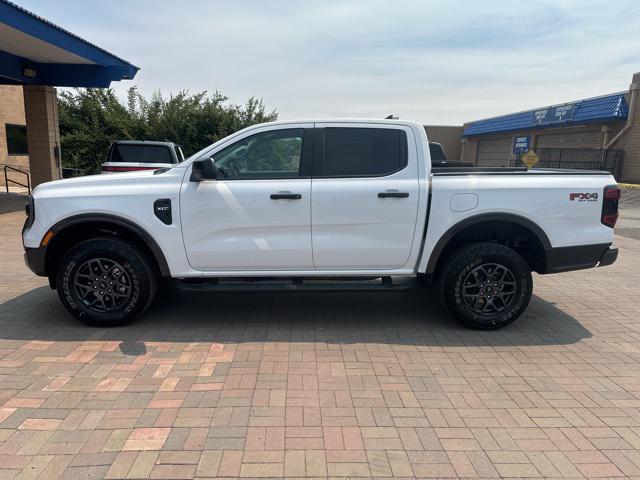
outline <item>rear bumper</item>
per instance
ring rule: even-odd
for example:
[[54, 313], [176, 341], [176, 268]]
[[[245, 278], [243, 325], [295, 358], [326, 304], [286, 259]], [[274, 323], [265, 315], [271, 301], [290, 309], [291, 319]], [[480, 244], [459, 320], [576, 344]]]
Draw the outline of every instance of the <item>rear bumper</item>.
[[553, 248], [546, 250], [546, 269], [544, 273], [558, 273], [567, 271], [591, 268], [597, 266], [603, 266], [610, 265], [616, 261], [618, 254], [618, 249], [610, 244], [596, 244], [594, 245], [586, 245], [567, 247]]
[[25, 247], [24, 259], [27, 266], [32, 272], [39, 276], [47, 276], [45, 265], [45, 259], [46, 249], [45, 247], [31, 248]]

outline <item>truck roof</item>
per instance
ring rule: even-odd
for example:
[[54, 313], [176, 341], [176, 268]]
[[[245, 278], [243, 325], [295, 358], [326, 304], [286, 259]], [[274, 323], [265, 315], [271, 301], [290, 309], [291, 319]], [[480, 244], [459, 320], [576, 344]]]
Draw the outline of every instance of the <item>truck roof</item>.
[[300, 119], [280, 120], [272, 122], [267, 122], [256, 125], [280, 125], [289, 124], [312, 123], [367, 123], [397, 125], [405, 125], [410, 124], [419, 126], [423, 128], [422, 124], [418, 122], [410, 120], [394, 119], [370, 118], [337, 118], [314, 118]]
[[113, 142], [113, 144], [130, 145], [148, 145], [169, 146], [176, 146], [175, 142], [162, 141], [158, 141], [136, 140], [118, 140]]

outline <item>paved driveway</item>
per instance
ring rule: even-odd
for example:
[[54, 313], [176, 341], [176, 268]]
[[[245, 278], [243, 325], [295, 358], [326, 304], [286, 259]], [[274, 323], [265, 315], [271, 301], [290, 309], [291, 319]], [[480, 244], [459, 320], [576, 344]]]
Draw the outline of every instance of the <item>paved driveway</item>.
[[634, 222], [616, 241], [622, 250], [618, 263], [608, 268], [535, 278], [535, 297], [526, 315], [513, 325], [497, 332], [479, 332], [462, 329], [443, 314], [429, 290], [419, 289], [400, 294], [319, 294], [164, 296], [136, 323], [125, 328], [97, 329], [82, 326], [65, 313], [54, 292], [23, 266], [19, 233], [24, 217], [21, 203], [0, 198], [0, 340], [0, 478], [66, 478], [305, 477], [593, 477], [640, 476], [640, 241], [634, 238]]

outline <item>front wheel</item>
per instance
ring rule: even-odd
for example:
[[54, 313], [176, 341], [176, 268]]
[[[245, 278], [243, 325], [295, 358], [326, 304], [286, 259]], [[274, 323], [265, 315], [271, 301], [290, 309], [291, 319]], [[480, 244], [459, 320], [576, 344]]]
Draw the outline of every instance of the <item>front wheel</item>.
[[84, 241], [73, 247], [64, 255], [58, 266], [56, 278], [57, 289], [60, 299], [69, 312], [85, 323], [94, 326], [116, 326], [124, 324], [143, 312], [151, 303], [156, 291], [157, 279], [149, 260], [134, 244], [119, 238], [101, 237]]
[[442, 269], [439, 280], [440, 294], [447, 310], [465, 325], [472, 328], [489, 330], [503, 327], [513, 322], [523, 313], [530, 301], [532, 294], [532, 280], [531, 271], [525, 260], [515, 251], [502, 245], [484, 242], [466, 245], [454, 253]]

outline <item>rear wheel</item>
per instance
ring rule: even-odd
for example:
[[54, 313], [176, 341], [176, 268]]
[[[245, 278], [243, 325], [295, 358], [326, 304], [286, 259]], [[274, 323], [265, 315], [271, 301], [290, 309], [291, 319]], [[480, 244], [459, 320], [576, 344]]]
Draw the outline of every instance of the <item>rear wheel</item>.
[[454, 253], [442, 269], [439, 280], [440, 294], [447, 310], [468, 327], [479, 329], [498, 329], [515, 321], [525, 310], [531, 298], [532, 292], [532, 280], [530, 268], [524, 259], [515, 251], [502, 245], [491, 243], [475, 243], [463, 247]]
[[73, 247], [64, 255], [58, 267], [56, 278], [57, 291], [63, 304], [72, 314], [85, 323], [95, 326], [115, 326], [124, 324], [143, 312], [151, 304], [157, 288], [157, 279], [150, 261], [136, 246], [125, 240], [118, 238], [101, 237], [84, 241]]

